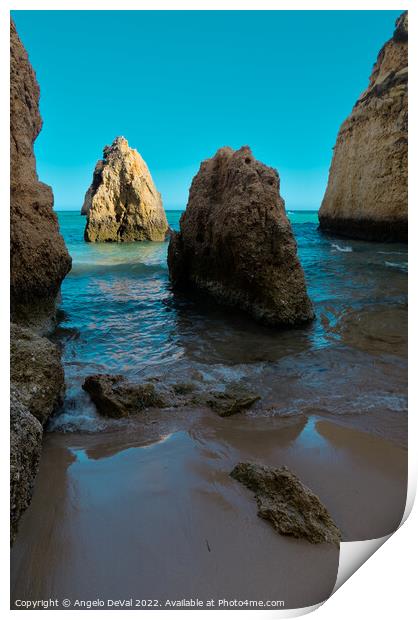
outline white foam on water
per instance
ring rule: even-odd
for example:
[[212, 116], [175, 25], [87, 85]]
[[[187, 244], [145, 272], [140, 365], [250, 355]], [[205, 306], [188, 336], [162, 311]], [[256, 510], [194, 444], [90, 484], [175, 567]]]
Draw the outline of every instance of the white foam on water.
[[332, 247], [341, 252], [352, 252], [353, 250], [351, 246], [341, 246], [333, 242]]
[[407, 271], [408, 269], [408, 262], [398, 262], [400, 263], [395, 262], [385, 261], [385, 266], [393, 268], [398, 269], [402, 271]]

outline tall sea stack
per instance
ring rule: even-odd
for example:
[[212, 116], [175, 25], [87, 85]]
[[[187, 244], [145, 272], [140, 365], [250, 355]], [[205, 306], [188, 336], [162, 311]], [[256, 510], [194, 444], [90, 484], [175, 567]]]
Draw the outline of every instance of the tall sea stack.
[[111, 146], [106, 146], [103, 151], [103, 159], [98, 161], [94, 170], [92, 182], [86, 193], [81, 213], [88, 215], [84, 235], [86, 241], [99, 242], [162, 241], [166, 238], [169, 227], [160, 195], [154, 184], [146, 163], [135, 149], [130, 148], [125, 137], [117, 137]]
[[14, 540], [19, 520], [30, 501], [33, 483], [38, 469], [42, 437], [42, 427], [61, 400], [64, 388], [64, 375], [58, 348], [44, 336], [55, 322], [56, 300], [62, 280], [71, 268], [71, 260], [59, 231], [58, 221], [53, 209], [53, 196], [51, 188], [38, 180], [33, 145], [42, 125], [39, 109], [39, 86], [25, 50], [16, 31], [15, 25], [11, 21], [11, 71], [10, 75], [11, 151], [11, 393], [11, 539]]
[[351, 114], [341, 126], [335, 147], [326, 192], [319, 213], [320, 227], [324, 230], [355, 238], [383, 241], [388, 240], [407, 242], [408, 216], [407, 212], [408, 100], [408, 15], [406, 11], [397, 20], [393, 37], [381, 49], [371, 75], [368, 87], [356, 103]]
[[209, 295], [221, 304], [238, 307], [262, 323], [277, 326], [294, 326], [310, 320], [314, 317], [312, 305], [307, 294], [304, 274], [297, 256], [296, 242], [279, 191], [280, 182], [277, 171], [266, 166], [254, 158], [249, 147], [243, 147], [236, 151], [224, 146], [213, 157], [203, 162], [191, 185], [187, 208], [180, 221], [180, 233], [172, 233], [168, 254], [168, 265], [173, 286], [187, 291], [191, 288]]

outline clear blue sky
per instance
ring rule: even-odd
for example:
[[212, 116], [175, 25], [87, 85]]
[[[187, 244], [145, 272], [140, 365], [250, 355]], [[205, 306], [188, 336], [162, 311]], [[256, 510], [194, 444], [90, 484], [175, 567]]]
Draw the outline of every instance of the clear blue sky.
[[103, 147], [119, 135], [124, 135], [146, 160], [167, 208], [183, 208], [187, 202], [188, 188], [201, 160], [212, 156], [219, 147], [230, 144], [234, 149], [248, 143], [257, 159], [278, 169], [281, 179], [281, 191], [288, 209], [313, 209], [319, 207], [325, 188], [328, 169], [338, 129], [367, 83], [374, 62], [383, 43], [391, 37], [399, 11], [279, 11], [275, 12], [63, 11], [12, 11], [17, 28], [35, 69], [41, 89], [41, 112], [45, 124], [35, 145], [40, 179], [54, 187], [56, 209], [80, 209], [96, 161], [101, 157]]

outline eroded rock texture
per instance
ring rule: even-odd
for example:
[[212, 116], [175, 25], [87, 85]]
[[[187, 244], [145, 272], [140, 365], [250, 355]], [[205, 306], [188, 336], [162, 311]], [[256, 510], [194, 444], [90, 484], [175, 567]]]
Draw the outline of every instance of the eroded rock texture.
[[408, 78], [408, 14], [404, 13], [397, 21], [393, 38], [384, 45], [373, 68], [368, 87], [356, 103], [351, 114], [342, 125], [338, 135], [330, 170], [328, 184], [319, 214], [320, 228], [351, 237], [375, 240], [388, 240], [407, 241], [407, 178], [408, 98], [407, 94]]
[[31, 330], [12, 324], [11, 329], [11, 353], [10, 357], [11, 371], [11, 381], [15, 387], [22, 404], [44, 425], [62, 400], [64, 392], [64, 373], [61, 361], [61, 356], [58, 347], [47, 338], [39, 336]]
[[64, 375], [59, 352], [55, 345], [39, 334], [49, 331], [55, 322], [56, 300], [62, 280], [71, 268], [71, 260], [59, 231], [57, 218], [53, 210], [53, 196], [51, 188], [38, 180], [33, 145], [42, 125], [39, 109], [39, 86], [13, 22], [11, 26], [11, 89], [10, 93], [11, 133], [11, 310], [13, 322], [11, 333], [11, 471], [11, 525], [12, 543], [15, 538], [19, 519], [30, 502], [33, 484], [38, 468], [42, 437], [42, 427], [60, 401], [64, 387]]
[[11, 394], [10, 423], [10, 518], [11, 542], [14, 543], [20, 518], [30, 503], [35, 476], [38, 469], [42, 443], [42, 427], [40, 423], [21, 402], [15, 390], [12, 385]]
[[18, 36], [13, 21], [11, 27], [11, 82], [10, 86], [11, 170], [11, 301], [12, 315], [33, 315], [38, 305], [40, 313], [50, 315], [54, 313], [55, 300], [62, 281], [71, 268], [71, 260], [59, 230], [57, 218], [53, 210], [53, 196], [51, 188], [38, 180], [33, 145], [42, 127], [42, 122], [39, 112], [39, 88], [35, 74], [29, 62], [27, 54]]
[[90, 242], [154, 241], [163, 241], [169, 229], [160, 194], [156, 188], [146, 164], [137, 151], [129, 147], [127, 140], [118, 136], [111, 145], [104, 148], [103, 159], [98, 161], [95, 168], [92, 182], [86, 194], [82, 210], [87, 216], [85, 232], [85, 240]]
[[254, 158], [249, 147], [243, 147], [235, 152], [228, 146], [217, 151], [214, 157], [203, 162], [191, 185], [187, 208], [180, 221], [180, 233], [172, 233], [168, 254], [168, 265], [173, 286], [185, 290], [192, 288], [205, 292], [222, 304], [238, 307], [263, 323], [282, 326], [292, 326], [311, 320], [314, 315], [312, 305], [307, 294], [304, 274], [297, 256], [296, 244], [289, 221], [285, 213], [284, 202], [279, 193], [279, 177], [277, 171], [266, 166]]
[[279, 534], [305, 539], [312, 543], [332, 543], [338, 545], [341, 539], [341, 534], [330, 515], [317, 496], [298, 479], [287, 467], [275, 468], [249, 463], [238, 463], [230, 475], [255, 493], [259, 516], [269, 521]]
[[153, 383], [134, 384], [128, 381], [121, 375], [99, 374], [88, 376], [85, 380], [82, 387], [90, 396], [100, 414], [107, 417], [114, 418], [128, 417], [136, 414], [148, 407], [163, 407], [165, 403], [161, 396], [157, 393]]

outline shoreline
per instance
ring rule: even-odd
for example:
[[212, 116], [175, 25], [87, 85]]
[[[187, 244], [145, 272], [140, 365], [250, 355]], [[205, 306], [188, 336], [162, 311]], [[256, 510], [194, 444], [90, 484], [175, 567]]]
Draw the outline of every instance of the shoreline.
[[[377, 538], [394, 531], [402, 518], [407, 486], [407, 452], [393, 443], [316, 416], [286, 423], [238, 416], [224, 420], [202, 410], [190, 412], [173, 433], [167, 426], [158, 431], [158, 423], [94, 435], [48, 433], [45, 437], [40, 471], [37, 479], [32, 503], [24, 517], [12, 554], [12, 599], [44, 599], [54, 596], [75, 599], [171, 599], [192, 598], [285, 600], [285, 608], [309, 606], [327, 598], [333, 589], [338, 569], [338, 549], [330, 545], [316, 545], [276, 534], [269, 524], [258, 517], [252, 494], [228, 475], [235, 463], [244, 459], [272, 466], [288, 465], [324, 502], [343, 534], [343, 541]], [[108, 562], [117, 567], [117, 573], [107, 571]]]

